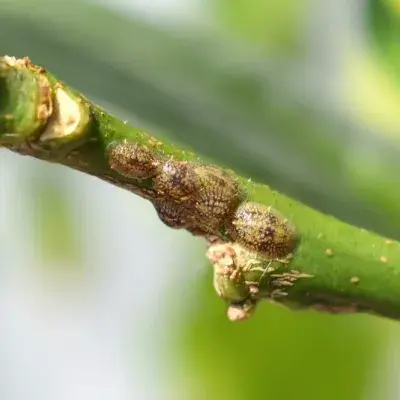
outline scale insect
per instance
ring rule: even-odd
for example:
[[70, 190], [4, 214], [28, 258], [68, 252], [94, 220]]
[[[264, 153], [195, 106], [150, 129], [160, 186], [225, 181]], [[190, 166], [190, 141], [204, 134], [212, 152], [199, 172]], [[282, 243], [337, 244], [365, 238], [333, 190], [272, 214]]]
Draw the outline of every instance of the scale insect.
[[160, 163], [151, 150], [147, 147], [138, 143], [124, 141], [120, 142], [111, 143], [107, 149], [108, 161], [110, 167], [121, 175], [129, 178], [138, 179], [146, 179], [151, 178], [157, 175], [159, 171]]
[[244, 202], [238, 207], [228, 228], [228, 232], [233, 240], [241, 244], [251, 250], [255, 251], [269, 259], [281, 259], [287, 256], [294, 251], [298, 244], [299, 237], [294, 228], [284, 217], [270, 207], [254, 202]]
[[[164, 163], [159, 174], [153, 180], [154, 187], [160, 197], [169, 202], [177, 208], [186, 210], [187, 219], [191, 221], [190, 226], [195, 227], [208, 234], [219, 234], [223, 227], [232, 217], [237, 207], [243, 199], [243, 192], [239, 184], [233, 174], [214, 166], [180, 161], [175, 161], [171, 159]], [[163, 220], [162, 213], [158, 212]]]

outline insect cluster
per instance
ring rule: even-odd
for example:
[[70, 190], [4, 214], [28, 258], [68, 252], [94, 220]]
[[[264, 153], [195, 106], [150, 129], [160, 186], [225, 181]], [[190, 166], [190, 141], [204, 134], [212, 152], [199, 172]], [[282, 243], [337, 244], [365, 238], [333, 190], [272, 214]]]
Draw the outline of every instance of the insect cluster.
[[161, 221], [169, 227], [177, 229], [185, 229], [196, 235], [205, 237], [211, 244], [207, 255], [214, 265], [214, 285], [219, 296], [229, 302], [228, 317], [232, 320], [242, 320], [250, 315], [260, 295], [260, 281], [271, 271], [274, 263], [287, 263], [298, 244], [298, 236], [291, 224], [277, 212], [266, 206], [246, 199], [246, 194], [233, 173], [216, 166], [187, 161], [180, 161], [169, 158], [157, 157], [154, 152], [144, 145], [125, 141], [110, 144], [107, 154], [110, 167], [119, 174], [137, 181], [148, 181], [150, 187], [147, 191], [147, 196], [152, 202]]

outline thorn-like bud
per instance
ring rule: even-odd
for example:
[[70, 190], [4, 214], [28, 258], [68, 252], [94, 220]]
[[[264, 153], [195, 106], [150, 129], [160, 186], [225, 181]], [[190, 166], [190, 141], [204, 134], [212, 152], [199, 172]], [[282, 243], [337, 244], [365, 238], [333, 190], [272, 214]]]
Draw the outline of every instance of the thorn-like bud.
[[227, 310], [227, 316], [229, 320], [233, 322], [242, 321], [246, 320], [253, 315], [256, 306], [256, 302], [255, 302], [251, 300], [247, 300], [242, 303], [234, 303], [230, 304]]
[[285, 298], [299, 279], [310, 279], [312, 276], [293, 269], [289, 269], [289, 265], [292, 255], [280, 260], [271, 260], [253, 250], [250, 250], [241, 244], [233, 242], [227, 243], [217, 241], [210, 244], [206, 254], [213, 266], [214, 286], [216, 293], [229, 304], [228, 313], [228, 318], [232, 320], [244, 320], [251, 316], [257, 303], [263, 299], [275, 301], [279, 300], [282, 304], [289, 305]]

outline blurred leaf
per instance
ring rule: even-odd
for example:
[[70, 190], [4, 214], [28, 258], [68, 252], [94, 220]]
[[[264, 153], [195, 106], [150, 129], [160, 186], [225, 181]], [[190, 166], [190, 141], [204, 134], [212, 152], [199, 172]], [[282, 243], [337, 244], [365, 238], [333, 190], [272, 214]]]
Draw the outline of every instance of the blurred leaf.
[[399, 49], [400, 27], [400, 8], [398, 0], [366, 0], [366, 23], [367, 31], [372, 42], [379, 54], [380, 58], [385, 64], [385, 70], [390, 72], [391, 75], [400, 78], [400, 53]]
[[[36, 243], [35, 248], [40, 258], [40, 266], [53, 268], [55, 265], [60, 266], [65, 265], [69, 271], [66, 272], [71, 272], [71, 266], [78, 267], [82, 265], [79, 261], [82, 255], [82, 249], [81, 245], [80, 234], [74, 222], [76, 220], [74, 210], [68, 196], [69, 189], [64, 179], [59, 176], [57, 178], [52, 174], [42, 165], [38, 165], [34, 170], [30, 181], [32, 185], [27, 188], [32, 206], [33, 233], [32, 236]], [[77, 272], [75, 267], [73, 272]]]
[[386, 344], [387, 337], [376, 319], [364, 316], [333, 316], [304, 311], [295, 313], [273, 305], [263, 304], [254, 317], [243, 323], [232, 323], [222, 316], [224, 305], [212, 289], [211, 276], [207, 276], [196, 288], [191, 288], [192, 302], [186, 302], [189, 306], [180, 318], [182, 322], [179, 329], [173, 330], [175, 345], [181, 355], [176, 364], [184, 364], [183, 373], [190, 377], [191, 387], [187, 388], [191, 398], [204, 398], [203, 394], [212, 399], [248, 400], [253, 399], [290, 400], [294, 399], [321, 400], [339, 399], [358, 400], [366, 399], [365, 393], [374, 388], [375, 398], [382, 398], [387, 389], [384, 385], [379, 386], [380, 356]]
[[[324, 86], [324, 80], [307, 78], [301, 59], [270, 55], [266, 59], [255, 47], [236, 44], [211, 32], [189, 31], [187, 27], [162, 29], [78, 1], [17, 0], [0, 0], [0, 52], [18, 56], [30, 54], [34, 61], [46, 66], [73, 86], [100, 99], [140, 118], [134, 122], [151, 131], [161, 131], [201, 153], [257, 180], [268, 183], [274, 188], [340, 218], [390, 237], [400, 238], [400, 228], [396, 220], [400, 212], [400, 179], [397, 172], [400, 168], [400, 142], [360, 126], [344, 112], [330, 109], [315, 93]], [[369, 160], [373, 161], [366, 172], [365, 165]]]
[[217, 21], [220, 28], [225, 28], [229, 33], [239, 37], [241, 39], [247, 39], [268, 51], [272, 50], [279, 53], [286, 52], [289, 56], [300, 49], [306, 25], [305, 22], [309, 8], [310, 0], [299, 0], [295, 2], [291, 0], [238, 0], [234, 1], [228, 0], [209, 0], [206, 4], [216, 15]]
[[346, 78], [343, 83], [342, 91], [354, 117], [365, 122], [370, 126], [381, 130], [382, 135], [392, 135], [394, 140], [398, 140], [400, 133], [398, 129], [400, 125], [400, 93], [399, 88], [392, 76], [382, 65], [383, 61], [372, 52], [350, 51], [348, 53], [348, 58], [347, 67], [345, 71]]

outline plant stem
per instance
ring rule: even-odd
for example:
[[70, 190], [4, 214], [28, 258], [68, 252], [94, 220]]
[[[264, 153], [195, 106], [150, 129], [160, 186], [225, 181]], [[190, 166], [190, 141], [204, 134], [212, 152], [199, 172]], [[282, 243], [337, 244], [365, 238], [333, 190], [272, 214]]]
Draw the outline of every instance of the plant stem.
[[[27, 59], [17, 60], [11, 57], [1, 57], [0, 62], [0, 145], [21, 154], [64, 165], [99, 178], [153, 201], [155, 190], [152, 178], [137, 179], [117, 173], [110, 165], [107, 151], [112, 144], [127, 141], [145, 146], [157, 157], [192, 162], [200, 162], [200, 158], [167, 142], [162, 142], [142, 131], [133, 127], [109, 114], [57, 79], [40, 67], [34, 65]], [[310, 277], [296, 280], [282, 289], [285, 296], [276, 300], [297, 308], [309, 307], [334, 313], [355, 312], [369, 312], [393, 318], [400, 318], [400, 243], [388, 240], [372, 233], [344, 223], [314, 210], [274, 191], [264, 185], [256, 184], [245, 178], [237, 176], [238, 181], [245, 189], [250, 200], [276, 208], [294, 223], [301, 236], [301, 242], [291, 262], [284, 267], [289, 274], [291, 270]], [[233, 239], [223, 231], [222, 235], [227, 242]]]

